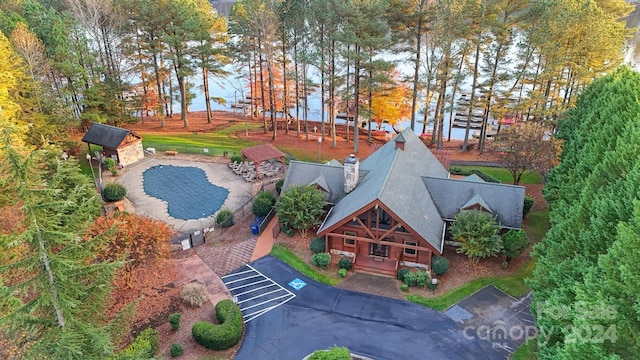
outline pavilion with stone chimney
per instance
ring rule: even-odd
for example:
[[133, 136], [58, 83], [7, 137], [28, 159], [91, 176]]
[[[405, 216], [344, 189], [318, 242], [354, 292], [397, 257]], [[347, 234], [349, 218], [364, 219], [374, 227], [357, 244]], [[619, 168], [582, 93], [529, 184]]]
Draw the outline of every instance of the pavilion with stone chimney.
[[442, 254], [447, 227], [455, 221], [455, 216], [459, 211], [474, 209], [490, 213], [504, 230], [521, 228], [525, 187], [486, 182], [474, 175], [461, 179], [451, 179], [447, 170], [411, 130], [407, 129], [362, 161], [351, 154], [343, 163], [333, 160], [325, 164], [291, 161], [287, 171], [282, 191], [293, 185], [309, 185], [317, 187], [323, 194], [329, 209], [316, 235], [325, 238], [327, 251], [335, 255], [350, 257], [355, 270], [362, 270], [392, 276], [402, 267], [421, 268], [429, 270], [432, 256]]

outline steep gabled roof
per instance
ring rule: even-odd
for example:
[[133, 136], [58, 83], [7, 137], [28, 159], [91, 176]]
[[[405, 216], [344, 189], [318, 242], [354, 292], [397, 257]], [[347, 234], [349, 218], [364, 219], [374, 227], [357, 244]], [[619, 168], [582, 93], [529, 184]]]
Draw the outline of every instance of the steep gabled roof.
[[360, 165], [360, 172], [367, 172], [352, 192], [346, 195], [336, 204], [317, 233], [321, 233], [343, 222], [359, 210], [376, 200], [380, 201], [410, 227], [437, 249], [441, 248], [442, 231], [444, 224], [421, 178], [423, 176], [448, 176], [448, 172], [437, 159], [411, 130], [407, 129], [400, 135], [405, 142], [404, 150], [396, 147], [394, 141], [388, 142], [364, 160]]
[[105, 124], [93, 123], [82, 139], [83, 142], [98, 145], [106, 148], [115, 149], [119, 147], [129, 134], [134, 134], [129, 130]]
[[342, 166], [337, 166], [329, 164], [322, 164], [302, 162], [293, 160], [289, 164], [282, 188], [283, 193], [292, 185], [308, 185], [315, 183], [324, 188], [331, 194], [327, 202], [334, 203], [336, 202], [344, 195], [343, 184], [344, 171]]
[[478, 205], [487, 211], [491, 213], [493, 213], [493, 212], [489, 206], [488, 206], [484, 200], [479, 194], [475, 194], [472, 198], [459, 208], [462, 209], [467, 209], [476, 205]]
[[467, 181], [464, 179], [451, 179], [432, 177], [425, 177], [424, 182], [432, 197], [442, 217], [448, 220], [453, 220], [461, 208], [477, 195], [483, 199], [487, 207], [492, 210], [497, 217], [497, 221], [504, 227], [520, 229], [522, 222], [523, 201], [525, 192], [525, 187], [485, 182]]
[[463, 179], [467, 181], [481, 182], [482, 183], [486, 182], [486, 181], [476, 174], [472, 174], [470, 175], [463, 178]]

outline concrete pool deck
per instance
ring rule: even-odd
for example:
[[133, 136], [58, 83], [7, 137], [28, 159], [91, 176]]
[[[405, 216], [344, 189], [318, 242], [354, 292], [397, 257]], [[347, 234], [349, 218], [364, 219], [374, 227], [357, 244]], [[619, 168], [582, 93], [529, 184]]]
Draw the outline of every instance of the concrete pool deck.
[[228, 196], [221, 208], [227, 208], [235, 212], [251, 199], [253, 186], [235, 173], [225, 164], [209, 162], [201, 162], [179, 159], [147, 157], [127, 167], [118, 178], [117, 182], [125, 186], [127, 190], [127, 197], [134, 207], [136, 214], [145, 216], [164, 221], [170, 225], [177, 231], [183, 233], [188, 233], [205, 228], [214, 227], [216, 213], [204, 218], [187, 220], [175, 218], [169, 215], [167, 203], [160, 199], [148, 195], [144, 192], [143, 179], [144, 171], [154, 166], [161, 165], [169, 165], [187, 167], [195, 167], [203, 170], [209, 182], [215, 185], [223, 187], [229, 190]]

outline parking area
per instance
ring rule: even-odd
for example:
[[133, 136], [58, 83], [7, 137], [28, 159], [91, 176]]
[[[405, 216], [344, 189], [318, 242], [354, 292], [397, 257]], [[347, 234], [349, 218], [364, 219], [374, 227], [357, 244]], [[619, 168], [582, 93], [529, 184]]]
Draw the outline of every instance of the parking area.
[[241, 309], [245, 324], [257, 318], [295, 298], [296, 295], [270, 278], [261, 273], [250, 265], [246, 265], [223, 277], [222, 280]]
[[530, 310], [531, 300], [529, 295], [519, 299], [514, 298], [490, 284], [449, 308], [445, 313], [449, 317], [460, 324], [466, 337], [477, 338], [489, 342], [493, 348], [504, 353], [511, 353], [527, 340], [537, 335], [537, 329]]

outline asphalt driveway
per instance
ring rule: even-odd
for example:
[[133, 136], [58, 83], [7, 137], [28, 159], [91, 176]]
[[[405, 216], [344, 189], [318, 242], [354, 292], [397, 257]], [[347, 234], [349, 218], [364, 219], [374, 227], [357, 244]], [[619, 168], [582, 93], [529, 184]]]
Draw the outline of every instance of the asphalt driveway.
[[246, 323], [246, 334], [241, 348], [235, 358], [241, 360], [269, 359], [298, 360], [318, 349], [325, 349], [335, 345], [348, 347], [353, 353], [380, 360], [389, 359], [505, 359], [505, 352], [493, 349], [489, 342], [464, 336], [462, 326], [444, 314], [409, 302], [329, 287], [309, 279], [272, 256], [267, 256], [249, 264], [255, 269], [273, 281], [290, 290], [296, 297]]

